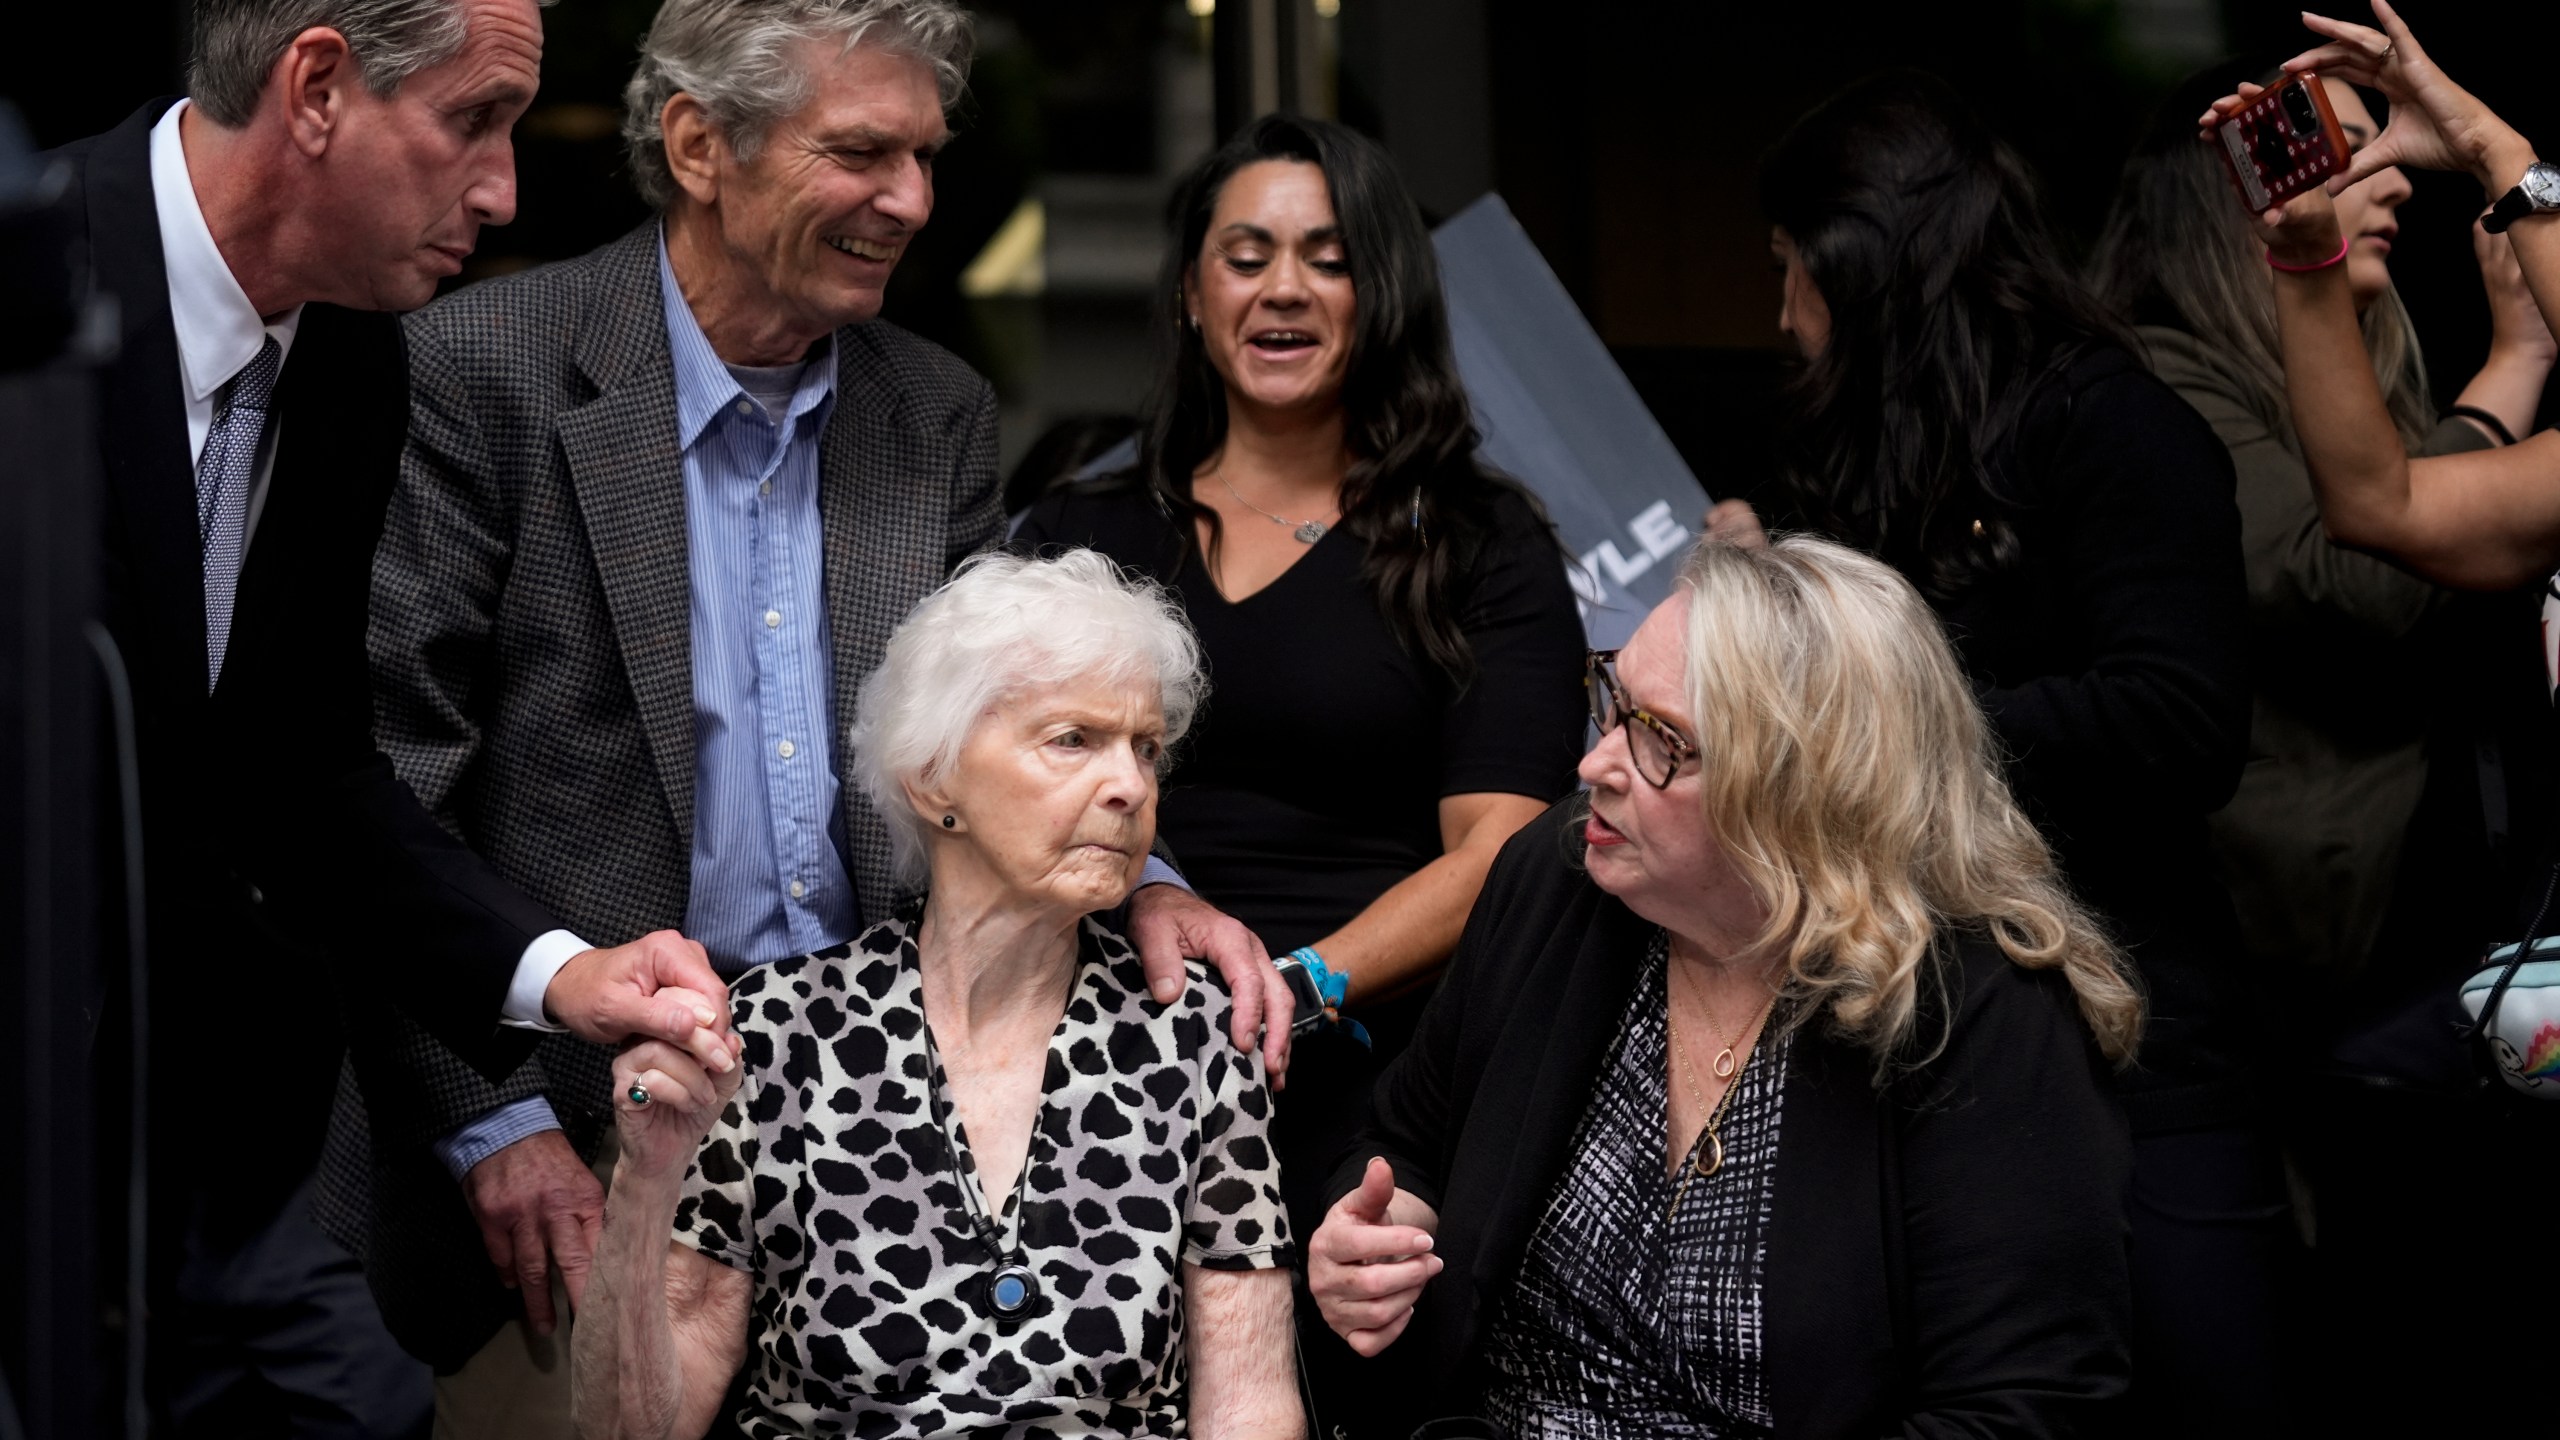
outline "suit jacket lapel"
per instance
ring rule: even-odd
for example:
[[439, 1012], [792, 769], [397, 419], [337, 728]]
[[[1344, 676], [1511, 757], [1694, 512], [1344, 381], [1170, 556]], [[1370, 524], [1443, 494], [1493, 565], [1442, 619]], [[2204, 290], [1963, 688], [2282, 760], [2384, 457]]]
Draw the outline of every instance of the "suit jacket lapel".
[[179, 359], [150, 172], [150, 129], [172, 101], [154, 101], [96, 142], [84, 174], [93, 283], [116, 297], [121, 313], [121, 347], [104, 378], [103, 409], [115, 422], [102, 427], [102, 456], [129, 572], [117, 579], [133, 591], [151, 648], [146, 664], [162, 690], [172, 698], [204, 695], [207, 673], [201, 543], [185, 420]]
[[688, 538], [673, 376], [657, 270], [654, 221], [596, 256], [592, 294], [574, 349], [575, 359], [600, 391], [593, 400], [562, 413], [557, 426], [616, 636], [677, 833], [689, 842], [693, 832], [694, 743]]
[[[820, 445], [820, 503], [825, 549], [824, 575], [832, 657], [831, 694], [835, 765], [841, 780], [852, 772], [849, 734], [862, 681], [881, 663], [889, 637], [913, 604], [943, 579], [952, 456], [903, 412], [894, 378], [859, 326], [837, 331], [838, 374], [834, 407]], [[899, 899], [888, 833], [853, 783], [839, 783], [847, 861], [868, 922], [888, 916]]]

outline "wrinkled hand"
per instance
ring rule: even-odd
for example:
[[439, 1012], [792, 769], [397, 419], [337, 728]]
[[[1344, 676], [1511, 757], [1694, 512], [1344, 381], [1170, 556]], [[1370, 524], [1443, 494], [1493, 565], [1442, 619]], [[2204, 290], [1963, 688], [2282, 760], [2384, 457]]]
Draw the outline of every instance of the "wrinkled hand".
[[2472, 228], [2473, 245], [2489, 303], [2492, 323], [2491, 352], [2503, 350], [2549, 364], [2560, 357], [2560, 343], [2556, 341], [2528, 286], [2508, 235], [2491, 234], [2475, 222]]
[[[708, 1070], [690, 1053], [658, 1040], [639, 1040], [619, 1053], [613, 1065], [614, 1105], [621, 1144], [620, 1171], [641, 1178], [658, 1178], [681, 1173], [742, 1083], [743, 1066], [732, 1061], [725, 1070]], [[651, 1099], [646, 1105], [635, 1103], [631, 1094], [635, 1085], [645, 1089]]]
[[622, 946], [587, 950], [571, 958], [554, 976], [544, 994], [544, 1013], [582, 1038], [611, 1046], [635, 1037], [653, 1037], [690, 1050], [706, 1065], [722, 1050], [734, 1059], [737, 1038], [729, 1031], [727, 992], [700, 945], [673, 931], [657, 931]]
[[1259, 1040], [1271, 1088], [1282, 1089], [1289, 1056], [1294, 1000], [1258, 937], [1250, 929], [1179, 886], [1159, 883], [1141, 887], [1130, 900], [1130, 939], [1138, 948], [1152, 997], [1160, 1004], [1172, 1003], [1183, 992], [1186, 957], [1208, 960], [1226, 980], [1232, 999], [1231, 1034], [1237, 1048], [1251, 1053]]
[[[2288, 73], [2314, 72], [2380, 90], [2391, 102], [2390, 118], [2381, 134], [2326, 185], [2332, 195], [2392, 165], [2476, 173], [2514, 132], [2485, 105], [2438, 69], [2387, 0], [2372, 0], [2379, 29], [2305, 12], [2305, 26], [2328, 41], [2286, 62]], [[2516, 176], [2483, 184], [2512, 185]]]
[[1383, 1158], [1370, 1159], [1360, 1186], [1333, 1204], [1309, 1246], [1309, 1287], [1327, 1324], [1359, 1355], [1372, 1358], [1393, 1343], [1405, 1330], [1427, 1282], [1441, 1271], [1445, 1262], [1430, 1252], [1438, 1217], [1415, 1196], [1394, 1187], [1392, 1166]]
[[476, 1164], [464, 1177], [463, 1191], [489, 1257], [507, 1288], [519, 1290], [527, 1320], [538, 1334], [550, 1335], [556, 1324], [550, 1280], [555, 1269], [565, 1285], [573, 1312], [581, 1302], [603, 1216], [604, 1188], [559, 1130], [548, 1130], [510, 1144]]
[[1750, 549], [1767, 548], [1768, 537], [1754, 510], [1747, 502], [1737, 499], [1727, 499], [1712, 506], [1705, 516], [1704, 531], [1708, 539]]

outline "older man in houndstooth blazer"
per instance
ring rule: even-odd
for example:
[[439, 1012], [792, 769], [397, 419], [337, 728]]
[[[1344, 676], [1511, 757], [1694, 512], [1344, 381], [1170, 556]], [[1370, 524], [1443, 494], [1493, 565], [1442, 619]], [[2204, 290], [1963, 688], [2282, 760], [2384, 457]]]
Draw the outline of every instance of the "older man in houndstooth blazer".
[[[885, 827], [846, 783], [842, 730], [895, 625], [962, 558], [1001, 537], [994, 395], [984, 380], [942, 349], [873, 317], [894, 259], [930, 212], [929, 164], [966, 48], [966, 21], [944, 0], [812, 0], [787, 10], [810, 26], [804, 104], [745, 147], [671, 77], [719, 72], [715, 53], [778, 12], [668, 0], [632, 86], [634, 169], [662, 216], [587, 257], [467, 288], [411, 318], [411, 437], [376, 561], [371, 637], [380, 743], [437, 819], [561, 920], [561, 949], [681, 928], [728, 970], [841, 941], [899, 905]], [[441, 1429], [458, 1434], [541, 1433], [565, 1425], [566, 1345], [548, 1345], [555, 1273], [575, 1297], [602, 1211], [602, 1184], [588, 1169], [609, 1127], [609, 1051], [564, 1035], [547, 1036], [525, 1067], [493, 1083], [388, 1009], [359, 1018], [321, 1177], [321, 1220], [361, 1258], [395, 1336], [438, 1368]], [[1284, 1058], [1287, 994], [1251, 935], [1174, 885], [1146, 885], [1130, 924], [1154, 976], [1178, 984], [1182, 951], [1209, 956], [1239, 995], [1237, 1039]], [[873, 20], [852, 49], [826, 43], [825, 25]]]
[[[656, 222], [583, 259], [467, 289], [411, 319], [413, 436], [376, 562], [372, 626], [379, 741], [430, 810], [580, 936], [602, 943], [687, 925], [697, 762], [685, 482], [668, 332], [661, 306]], [[498, 1284], [464, 1199], [431, 1144], [514, 1101], [544, 1097], [576, 1151], [591, 1156], [608, 1121], [609, 1049], [555, 1034], [504, 1083], [493, 1084], [400, 1015], [367, 1015], [354, 1055], [364, 1103], [343, 1085], [325, 1174], [324, 1219], [366, 1259], [396, 1335], [440, 1369], [459, 1365], [517, 1306]], [[836, 403], [820, 443], [818, 481], [833, 714], [847, 716], [891, 629], [958, 561], [1000, 535], [994, 395], [984, 380], [947, 352], [882, 321], [836, 332]], [[885, 917], [896, 903], [886, 833], [850, 788], [839, 788], [844, 859], [864, 914]]]

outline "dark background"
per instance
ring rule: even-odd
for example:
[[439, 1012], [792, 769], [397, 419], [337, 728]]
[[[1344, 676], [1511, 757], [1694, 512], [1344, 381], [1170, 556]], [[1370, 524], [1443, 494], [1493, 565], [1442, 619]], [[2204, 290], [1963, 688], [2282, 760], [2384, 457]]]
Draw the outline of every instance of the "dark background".
[[[1919, 65], [1953, 81], [2037, 165], [2064, 233], [2083, 246], [2101, 223], [2124, 153], [2178, 76], [2226, 53], [2290, 54], [2307, 40], [2291, 7], [2271, 0], [1990, 0], [1954, 5], [1870, 3], [1556, 5], [1549, 0], [1339, 0], [1337, 113], [1387, 140], [1435, 215], [1491, 186], [1503, 195], [1712, 493], [1756, 488], [1766, 392], [1778, 375], [1777, 290], [1755, 201], [1758, 160], [1791, 119], [1841, 83], [1889, 65]], [[901, 267], [886, 314], [958, 351], [1012, 389], [1003, 333], [960, 296], [957, 277], [1020, 200], [1048, 173], [1142, 175], [1170, 170], [1158, 126], [1159, 54], [1220, 22], [1188, 15], [1178, 0], [979, 0], [982, 57], [939, 176], [936, 216]], [[518, 132], [521, 208], [516, 223], [488, 234], [466, 280], [584, 251], [637, 223], [644, 213], [623, 179], [616, 128], [620, 88], [655, 0], [562, 0], [547, 11], [544, 93]], [[41, 146], [109, 127], [145, 99], [180, 88], [186, 0], [146, 0], [116, 9], [111, 29], [84, 7], [43, 6], [33, 35], [0, 58], [0, 93], [18, 102]], [[2392, 263], [2421, 333], [2439, 399], [2448, 404], [2486, 353], [2488, 323], [2465, 227], [2482, 202], [2467, 177], [2420, 174]], [[2560, 134], [2560, 93], [2538, 69], [2547, 48], [2518, 30], [2516, 6], [2413, 0], [2404, 13], [2445, 69], [2531, 134]], [[1015, 430], [1054, 418], [1035, 409], [1007, 414]], [[1122, 387], [1134, 409], [1144, 376], [1133, 371]], [[1031, 437], [1008, 433], [1009, 457]]]
[[[1793, 118], [1846, 81], [1895, 64], [1935, 70], [1964, 92], [2038, 168], [2065, 236], [2084, 246], [2102, 221], [2125, 152], [2180, 76], [2229, 54], [2281, 59], [2309, 42], [2285, 0], [1990, 0], [1952, 4], [1792, 0], [1756, 7], [1688, 0], [1564, 4], [1541, 0], [1285, 0], [1325, 19], [1323, 107], [1384, 140], [1435, 218], [1492, 189], [1504, 197], [1711, 494], [1752, 493], [1764, 483], [1770, 394], [1785, 372], [1774, 321], [1779, 295], [1756, 202], [1759, 159]], [[956, 142], [939, 166], [936, 217], [900, 266], [886, 314], [962, 354], [997, 381], [1010, 458], [1078, 409], [1135, 409], [1145, 388], [1144, 317], [1152, 281], [1060, 285], [1038, 299], [964, 297], [960, 274], [1027, 197], [1096, 193], [1102, 249], [1142, 262], [1154, 252], [1148, 207], [1169, 172], [1214, 137], [1208, 116], [1247, 114], [1230, 82], [1206, 102], [1248, 0], [1222, 0], [1206, 18], [1182, 0], [975, 0], [983, 41]], [[619, 93], [656, 0], [562, 0], [547, 11], [544, 92], [518, 133], [520, 216], [487, 236], [463, 282], [586, 251], [643, 220], [619, 159]], [[110, 128], [147, 99], [180, 91], [188, 0], [135, 0], [112, 8], [20, 0], [0, 56], [0, 89], [44, 147]], [[2393, 258], [2442, 402], [2450, 402], [2483, 359], [2489, 330], [2467, 230], [2484, 201], [2467, 177], [2417, 174]], [[2547, 76], [2552, 8], [2467, 0], [2408, 0], [2404, 12], [2444, 68], [2531, 136], [2560, 147], [2560, 90]], [[77, 501], [83, 487], [11, 486], [0, 509], [0, 536], [24, 550], [9, 567], [29, 635], [47, 597], [66, 615], [76, 598], [46, 560], [43, 500]], [[0, 1318], [0, 1349], [43, 1370], [77, 1339], [78, 1297], [59, 1307], [27, 1288]], [[78, 1290], [87, 1261], [47, 1270], [47, 1244], [70, 1256], [89, 1236], [35, 1227], [0, 1274], [41, 1273]], [[47, 1148], [27, 1178], [75, 1216], [86, 1171], [75, 1144]], [[78, 1034], [62, 1016], [88, 992], [28, 982], [28, 1035]], [[41, 453], [13, 451], [17, 473], [62, 476]], [[20, 1059], [41, 1074], [47, 1053], [32, 1045]], [[27, 318], [0, 308], [9, 339]], [[78, 835], [40, 830], [74, 851]]]

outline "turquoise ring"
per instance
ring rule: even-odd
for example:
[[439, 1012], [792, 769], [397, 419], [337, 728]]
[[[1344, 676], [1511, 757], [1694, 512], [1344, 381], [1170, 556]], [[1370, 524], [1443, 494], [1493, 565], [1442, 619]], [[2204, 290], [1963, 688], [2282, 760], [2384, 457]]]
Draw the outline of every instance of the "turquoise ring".
[[628, 1098], [635, 1107], [645, 1107], [651, 1103], [651, 1095], [641, 1083], [634, 1082], [626, 1093]]

